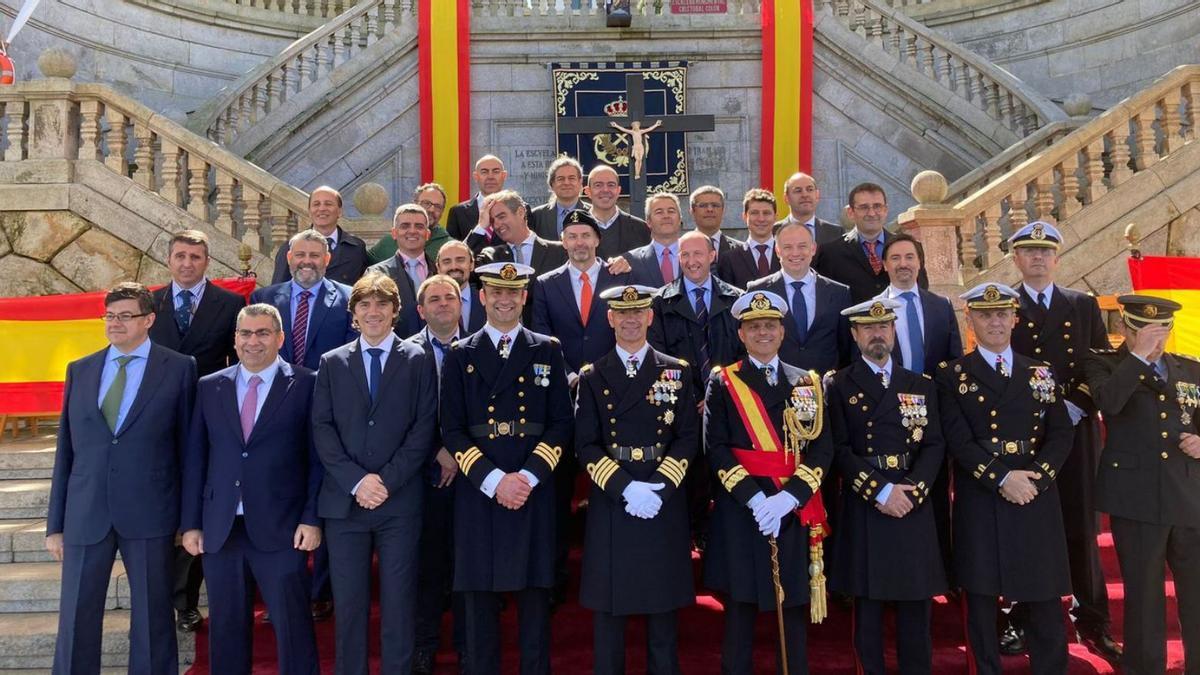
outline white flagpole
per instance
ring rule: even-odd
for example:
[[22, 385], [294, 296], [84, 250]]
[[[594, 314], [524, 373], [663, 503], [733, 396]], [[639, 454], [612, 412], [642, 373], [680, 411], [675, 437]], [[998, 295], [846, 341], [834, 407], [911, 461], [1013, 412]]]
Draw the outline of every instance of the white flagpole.
[[4, 41], [6, 44], [11, 45], [14, 38], [24, 26], [41, 0], [25, 0], [21, 8], [13, 22]]

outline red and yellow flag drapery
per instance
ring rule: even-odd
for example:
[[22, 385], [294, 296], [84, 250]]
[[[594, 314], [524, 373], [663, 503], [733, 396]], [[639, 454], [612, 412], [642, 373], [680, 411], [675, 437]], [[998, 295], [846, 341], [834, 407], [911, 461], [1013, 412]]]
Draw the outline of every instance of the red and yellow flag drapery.
[[469, 67], [470, 28], [469, 23], [470, 3], [466, 0], [422, 0], [418, 5], [419, 104], [421, 132], [421, 175], [423, 181], [437, 181], [445, 190], [450, 201], [465, 200], [470, 194], [470, 90]]
[[813, 59], [813, 0], [764, 0], [761, 7], [762, 21], [762, 128], [760, 158], [760, 179], [762, 187], [771, 190], [777, 197], [777, 207], [781, 216], [788, 212], [783, 187], [787, 178], [798, 170], [811, 174], [812, 154], [812, 83], [815, 70]]
[[[104, 312], [104, 292], [12, 298], [0, 298], [0, 335], [4, 336], [5, 357], [0, 364], [0, 415], [14, 415], [57, 412], [61, 407], [67, 363], [103, 348], [107, 343], [101, 316]], [[255, 287], [255, 281], [234, 278], [212, 280], [218, 285], [248, 297]]]
[[1165, 298], [1179, 302], [1183, 307], [1182, 312], [1176, 313], [1172, 335], [1165, 348], [1169, 351], [1196, 356], [1200, 356], [1200, 258], [1148, 256], [1137, 259], [1129, 258], [1128, 265], [1132, 287], [1136, 293]]

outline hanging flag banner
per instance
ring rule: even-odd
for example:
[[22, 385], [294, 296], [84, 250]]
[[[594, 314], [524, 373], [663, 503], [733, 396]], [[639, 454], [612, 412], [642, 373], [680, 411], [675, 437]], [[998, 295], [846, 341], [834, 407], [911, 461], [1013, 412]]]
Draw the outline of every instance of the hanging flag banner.
[[776, 196], [780, 217], [787, 213], [787, 203], [784, 197], [783, 184], [791, 174], [800, 171], [811, 173], [812, 155], [812, 84], [815, 68], [813, 57], [813, 9], [811, 0], [763, 0], [761, 7], [762, 25], [762, 127], [760, 157], [760, 179], [762, 187], [772, 190]]
[[[0, 335], [4, 335], [5, 357], [0, 366], [0, 415], [56, 413], [61, 407], [67, 365], [72, 361], [97, 351], [106, 345], [103, 320], [105, 291], [88, 293], [26, 297], [0, 298]], [[254, 279], [229, 278], [211, 280], [215, 284], [248, 298], [256, 286]]]
[[1184, 309], [1175, 313], [1173, 330], [1165, 350], [1200, 357], [1200, 258], [1178, 257], [1145, 256], [1140, 258], [1129, 258], [1128, 265], [1132, 288], [1137, 293], [1173, 300], [1181, 304]]
[[423, 182], [436, 181], [442, 185], [451, 201], [465, 200], [472, 192], [470, 177], [470, 31], [469, 24], [470, 4], [468, 0], [439, 0], [418, 3], [419, 106], [421, 131], [421, 174]]

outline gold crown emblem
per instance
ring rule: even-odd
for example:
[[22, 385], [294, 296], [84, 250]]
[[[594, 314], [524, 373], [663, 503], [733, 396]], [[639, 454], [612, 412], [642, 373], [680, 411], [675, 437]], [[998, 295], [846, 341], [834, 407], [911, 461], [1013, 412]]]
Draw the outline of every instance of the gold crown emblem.
[[622, 294], [622, 300], [626, 302], [633, 302], [639, 300], [639, 294], [636, 288], [630, 286], [625, 288]]
[[1158, 315], [1158, 310], [1157, 306], [1148, 304], [1143, 306], [1143, 315], [1147, 318], [1154, 318]]
[[1041, 223], [1036, 223], [1033, 227], [1032, 231], [1030, 235], [1031, 239], [1038, 240], [1044, 240], [1046, 236], [1045, 232], [1044, 227]]
[[756, 293], [749, 305], [751, 310], [758, 311], [770, 310], [772, 307], [770, 300], [762, 293]]
[[871, 318], [882, 318], [887, 312], [886, 307], [880, 302], [874, 302], [868, 311]]
[[603, 109], [606, 115], [612, 117], [625, 117], [628, 113], [628, 103], [620, 97], [616, 100], [605, 105]]
[[499, 275], [502, 280], [507, 281], [511, 281], [517, 278], [518, 274], [517, 268], [513, 264], [509, 263], [502, 268]]
[[1000, 300], [1002, 296], [997, 286], [993, 285], [988, 285], [985, 290], [982, 297], [985, 302], [996, 302]]

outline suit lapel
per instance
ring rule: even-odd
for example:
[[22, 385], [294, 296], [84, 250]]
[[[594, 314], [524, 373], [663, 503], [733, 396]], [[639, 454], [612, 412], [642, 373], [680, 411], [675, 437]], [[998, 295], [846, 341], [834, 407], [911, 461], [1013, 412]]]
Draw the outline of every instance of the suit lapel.
[[317, 329], [322, 323], [331, 306], [337, 299], [337, 293], [331, 284], [327, 284], [326, 280], [322, 280], [318, 291], [314, 296], [308, 323], [306, 338], [306, 351], [314, 345], [317, 333]]
[[[894, 384], [889, 390], [885, 390], [880, 379], [860, 357], [853, 365], [849, 374], [850, 378], [860, 389], [866, 395], [875, 403], [871, 417], [876, 420], [884, 408], [889, 409], [895, 405], [896, 397], [890, 390], [896, 388]], [[895, 363], [892, 367], [895, 371]]]
[[364, 401], [370, 403], [371, 398], [366, 371], [367, 365], [366, 361], [367, 357], [362, 351], [360, 341], [356, 339], [351, 344], [348, 359], [348, 365], [356, 382], [357, 382]]
[[1056, 285], [1052, 294], [1050, 308], [1046, 310], [1043, 324], [1039, 334], [1040, 338], [1039, 343], [1044, 343], [1052, 336], [1057, 337], [1065, 331], [1059, 330], [1071, 315], [1072, 305], [1071, 301]]
[[[397, 372], [402, 369], [404, 365], [399, 355], [402, 351], [402, 341], [398, 336], [393, 339], [392, 347], [387, 361], [384, 366], [378, 387], [378, 391], [382, 392], [395, 377]], [[378, 404], [380, 396], [372, 404], [372, 413]]]
[[78, 385], [81, 391], [86, 392], [86, 400], [89, 401], [88, 411], [103, 420], [99, 404], [104, 393], [100, 391], [100, 385], [108, 351], [107, 346], [99, 352], [93, 355], [80, 370], [80, 379]]
[[645, 357], [639, 365], [635, 378], [629, 378], [625, 373], [625, 364], [618, 361], [615, 350], [609, 353], [613, 355], [613, 361], [620, 374], [613, 373], [614, 379], [618, 377], [626, 382], [624, 390], [614, 411], [614, 416], [626, 413], [641, 401], [645, 400], [645, 395], [649, 392], [652, 382], [657, 378], [659, 370], [653, 350], [648, 350]]
[[992, 364], [988, 363], [976, 348], [968, 362], [970, 373], [984, 386], [991, 390], [995, 394], [1002, 396], [1006, 393], [1007, 386], [1013, 378], [1005, 378], [995, 370]]
[[272, 419], [274, 413], [279, 407], [290, 391], [295, 381], [294, 371], [286, 364], [280, 364], [266, 398], [253, 427], [249, 439], [245, 442], [248, 444], [264, 432], [259, 429], [267, 426], [266, 422]]
[[[582, 324], [582, 318], [580, 313], [578, 304], [575, 300], [570, 270], [565, 268], [562, 273], [553, 277], [551, 285], [560, 295], [562, 303], [566, 306], [571, 307], [576, 321]], [[595, 301], [599, 296], [598, 289], [593, 289], [593, 294], [592, 303], [594, 309]], [[595, 314], [589, 314], [589, 319]]]
[[470, 351], [468, 362], [474, 366], [479, 376], [489, 391], [495, 391], [497, 378], [501, 364], [497, 350], [490, 336], [483, 329], [473, 334], [472, 338], [464, 341], [464, 348]]
[[535, 238], [532, 244], [529, 265], [536, 270], [543, 270], [543, 262], [547, 253], [547, 247], [543, 241], [535, 235]]
[[226, 418], [230, 428], [240, 430], [236, 435], [245, 443], [240, 432], [241, 427], [240, 416], [240, 411], [238, 407], [236, 393], [236, 379], [238, 371], [235, 367], [231, 375], [219, 378], [217, 385], [218, 404]]
[[162, 373], [166, 359], [166, 355], [161, 350], [166, 348], [156, 348], [152, 346], [138, 391], [133, 404], [123, 421], [122, 425], [115, 435], [119, 436], [140, 414], [159, 387], [162, 381]]

